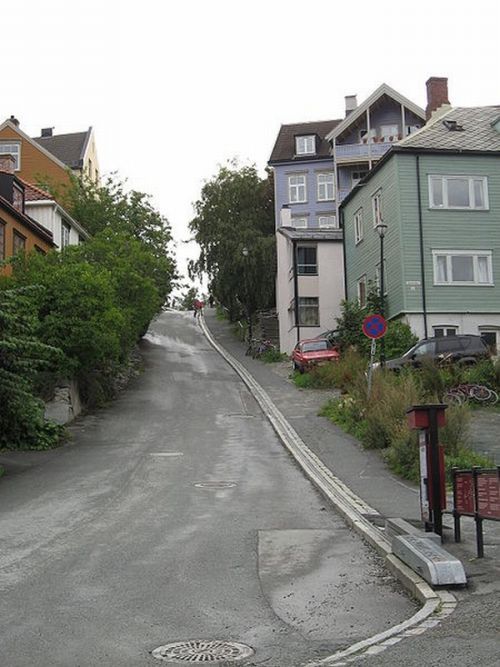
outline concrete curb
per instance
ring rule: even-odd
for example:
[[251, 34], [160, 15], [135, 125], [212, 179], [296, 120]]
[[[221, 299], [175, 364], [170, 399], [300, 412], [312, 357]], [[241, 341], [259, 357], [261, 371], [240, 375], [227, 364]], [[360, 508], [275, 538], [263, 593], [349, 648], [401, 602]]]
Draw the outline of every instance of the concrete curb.
[[369, 506], [330, 471], [324, 464], [307, 446], [272, 401], [268, 395], [241, 363], [222, 347], [214, 338], [209, 330], [203, 317], [200, 317], [200, 326], [207, 339], [214, 348], [238, 374], [249, 389], [273, 427], [281, 441], [314, 484], [318, 487], [348, 524], [383, 557], [386, 565], [391, 572], [401, 583], [423, 606], [420, 610], [409, 619], [385, 631], [325, 658], [307, 664], [307, 667], [313, 667], [321, 665], [340, 665], [349, 663], [367, 653], [378, 653], [407, 636], [418, 634], [437, 624], [457, 606], [456, 598], [447, 591], [435, 591], [420, 577], [393, 554], [389, 540], [365, 516], [378, 516], [378, 512]]

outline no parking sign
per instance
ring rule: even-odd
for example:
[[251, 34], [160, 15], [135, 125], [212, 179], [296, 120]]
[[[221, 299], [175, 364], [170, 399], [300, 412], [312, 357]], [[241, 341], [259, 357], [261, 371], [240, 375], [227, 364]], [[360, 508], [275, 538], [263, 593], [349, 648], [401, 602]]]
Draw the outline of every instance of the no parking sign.
[[373, 340], [378, 339], [382, 337], [386, 334], [387, 330], [387, 323], [384, 317], [378, 314], [374, 314], [368, 316], [364, 318], [362, 326], [363, 333], [369, 338]]

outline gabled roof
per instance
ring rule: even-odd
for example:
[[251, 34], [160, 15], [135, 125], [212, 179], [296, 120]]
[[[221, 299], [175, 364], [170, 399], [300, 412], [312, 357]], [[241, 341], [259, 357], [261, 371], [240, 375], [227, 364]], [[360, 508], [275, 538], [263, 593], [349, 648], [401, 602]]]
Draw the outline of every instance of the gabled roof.
[[47, 157], [50, 159], [60, 167], [65, 170], [67, 169], [67, 165], [52, 153], [43, 146], [30, 137], [24, 132], [15, 124], [9, 119], [0, 124], [0, 131], [6, 127], [8, 127], [13, 130], [20, 135], [20, 137], [28, 142], [39, 150]]
[[43, 200], [54, 201], [54, 197], [49, 193], [42, 189], [18, 177], [17, 178], [24, 184], [25, 201], [38, 201]]
[[[328, 120], [326, 121], [317, 121], [282, 125], [277, 138], [269, 160], [269, 164], [292, 161], [300, 162], [320, 159], [331, 158], [330, 146], [326, 138], [327, 135], [341, 120]], [[295, 155], [295, 136], [316, 135], [320, 138], [316, 146], [316, 153], [313, 155]]]
[[86, 149], [90, 139], [92, 128], [91, 126], [87, 131], [83, 132], [55, 135], [48, 137], [37, 137], [33, 138], [39, 145], [43, 147], [67, 166], [71, 168], [81, 168], [83, 165], [83, 161]]
[[326, 138], [329, 142], [347, 129], [371, 106], [380, 98], [385, 95], [393, 99], [397, 102], [404, 105], [408, 109], [418, 116], [425, 120], [425, 111], [405, 97], [383, 82], [362, 104], [357, 107], [329, 133]]
[[[500, 132], [494, 126], [500, 114], [500, 106], [485, 106], [481, 107], [458, 107], [452, 108], [416, 132], [394, 145], [398, 148], [411, 149], [428, 149], [454, 151], [469, 151], [500, 152]], [[458, 129], [449, 129], [454, 127]]]
[[5, 210], [23, 224], [29, 229], [43, 239], [52, 246], [56, 246], [53, 240], [53, 234], [39, 223], [25, 213], [21, 212], [11, 204], [8, 200], [1, 196], [0, 197], [0, 208]]

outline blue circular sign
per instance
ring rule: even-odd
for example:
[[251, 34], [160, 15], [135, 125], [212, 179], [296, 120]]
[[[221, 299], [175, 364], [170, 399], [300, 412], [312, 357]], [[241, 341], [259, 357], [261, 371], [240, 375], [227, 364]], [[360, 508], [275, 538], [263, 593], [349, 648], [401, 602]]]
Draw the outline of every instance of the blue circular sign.
[[371, 339], [377, 339], [382, 337], [386, 334], [387, 328], [387, 323], [384, 317], [380, 315], [375, 314], [365, 317], [362, 327], [364, 335]]

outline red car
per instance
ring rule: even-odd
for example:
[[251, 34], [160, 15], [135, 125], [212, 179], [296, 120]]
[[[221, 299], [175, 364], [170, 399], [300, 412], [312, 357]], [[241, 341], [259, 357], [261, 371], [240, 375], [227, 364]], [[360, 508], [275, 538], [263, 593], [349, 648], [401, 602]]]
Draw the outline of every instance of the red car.
[[311, 366], [322, 362], [338, 360], [340, 354], [338, 348], [330, 343], [326, 338], [318, 338], [299, 341], [292, 352], [292, 364], [294, 369], [302, 373]]

